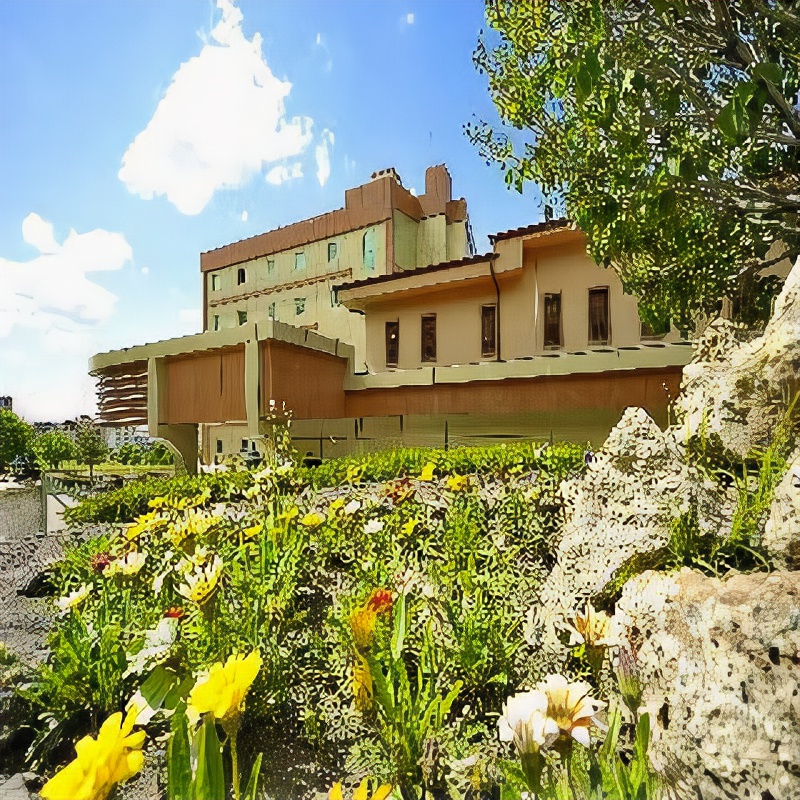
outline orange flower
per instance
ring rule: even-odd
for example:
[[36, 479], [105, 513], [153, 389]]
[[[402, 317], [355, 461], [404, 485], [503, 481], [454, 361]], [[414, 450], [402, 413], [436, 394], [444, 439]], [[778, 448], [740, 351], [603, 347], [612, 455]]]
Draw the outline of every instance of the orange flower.
[[391, 610], [393, 603], [393, 596], [391, 591], [386, 589], [374, 589], [367, 600], [366, 606], [377, 614], [385, 613]]

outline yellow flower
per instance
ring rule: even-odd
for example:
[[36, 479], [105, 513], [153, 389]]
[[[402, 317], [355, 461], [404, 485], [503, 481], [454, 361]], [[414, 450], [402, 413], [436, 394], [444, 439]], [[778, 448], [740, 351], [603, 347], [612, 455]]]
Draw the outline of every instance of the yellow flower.
[[457, 492], [463, 490], [467, 485], [469, 480], [467, 475], [451, 475], [446, 480], [446, 486], [450, 491]]
[[166, 520], [159, 515], [157, 509], [136, 518], [135, 522], [128, 526], [125, 532], [127, 539], [131, 541], [137, 538], [142, 534], [156, 530], [165, 524]]
[[112, 561], [104, 571], [105, 576], [121, 575], [129, 577], [138, 573], [143, 567], [146, 561], [146, 554], [135, 550], [129, 552], [122, 557]]
[[69, 611], [74, 609], [88, 598], [93, 588], [93, 584], [82, 584], [79, 588], [68, 595], [55, 601], [57, 606], [61, 610], [62, 615], [66, 615]]
[[377, 618], [377, 614], [373, 609], [366, 607], [352, 612], [350, 616], [349, 621], [356, 649], [361, 652], [367, 650], [371, 645]]
[[128, 779], [140, 771], [143, 764], [142, 744], [145, 738], [145, 731], [131, 733], [137, 714], [136, 708], [132, 708], [125, 717], [119, 712], [109, 717], [103, 724], [96, 740], [90, 736], [83, 737], [75, 746], [76, 758], [57, 773], [45, 784], [40, 793], [43, 800], [105, 800], [115, 785]]
[[416, 518], [411, 518], [401, 526], [401, 532], [406, 536], [410, 536], [414, 531], [417, 526], [420, 525], [420, 520]]
[[223, 563], [219, 556], [215, 555], [205, 566], [198, 566], [186, 575], [183, 583], [177, 587], [177, 591], [185, 598], [202, 605], [207, 601], [218, 585]]
[[365, 659], [359, 654], [353, 667], [353, 692], [355, 700], [355, 706], [358, 711], [363, 712], [367, 711], [372, 705], [373, 691], [373, 683], [371, 673], [368, 665]]
[[277, 515], [277, 519], [281, 520], [285, 520], [287, 523], [292, 520], [299, 516], [299, 511], [298, 507], [293, 505], [285, 511]]
[[[392, 788], [391, 784], [385, 784], [381, 786], [372, 794], [371, 798], [368, 799], [368, 778], [364, 778], [352, 796], [352, 800], [384, 800], [391, 794]], [[328, 800], [343, 800], [343, 792], [341, 783], [337, 782], [332, 785], [328, 795]]]
[[423, 468], [419, 476], [419, 480], [427, 482], [434, 480], [434, 472], [437, 466], [432, 462], [428, 462]]
[[537, 685], [537, 690], [547, 696], [547, 707], [546, 716], [555, 722], [563, 736], [571, 737], [588, 748], [590, 743], [589, 728], [593, 726], [602, 727], [596, 716], [597, 712], [605, 707], [605, 703], [590, 697], [591, 685], [581, 681], [571, 683], [562, 675], [553, 674], [546, 677], [544, 681]]
[[246, 538], [253, 538], [259, 535], [263, 530], [263, 523], [259, 523], [244, 529], [243, 534]]
[[611, 617], [605, 612], [597, 612], [589, 602], [587, 604], [585, 617], [577, 613], [573, 621], [574, 625], [571, 644], [583, 643], [588, 647], [605, 647], [611, 645]]
[[221, 721], [230, 721], [237, 718], [243, 712], [245, 697], [262, 666], [262, 659], [258, 650], [254, 650], [247, 656], [236, 654], [228, 658], [224, 666], [219, 662], [214, 664], [205, 678], [198, 680], [188, 696], [187, 713], [191, 719], [197, 719], [201, 714], [212, 713], [215, 718]]
[[307, 527], [313, 528], [318, 526], [324, 522], [325, 518], [320, 514], [316, 512], [312, 512], [305, 515], [301, 520], [301, 524]]
[[331, 518], [340, 510], [344, 507], [345, 503], [345, 499], [343, 497], [339, 497], [331, 502], [328, 508], [328, 517]]

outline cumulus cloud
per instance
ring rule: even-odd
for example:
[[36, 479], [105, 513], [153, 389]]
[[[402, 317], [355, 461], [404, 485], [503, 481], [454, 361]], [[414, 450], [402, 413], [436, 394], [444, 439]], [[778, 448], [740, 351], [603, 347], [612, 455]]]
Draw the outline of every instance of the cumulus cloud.
[[406, 24], [411, 25], [415, 24], [414, 23], [415, 19], [414, 13], [408, 13], [406, 16]]
[[317, 179], [323, 188], [329, 177], [331, 169], [329, 148], [333, 147], [334, 139], [334, 135], [330, 130], [326, 129], [321, 134], [320, 140], [315, 149], [315, 155], [317, 167]]
[[146, 199], [162, 194], [183, 213], [189, 215], [201, 213], [218, 189], [240, 186], [268, 165], [297, 157], [312, 143], [312, 120], [307, 117], [286, 117], [284, 102], [291, 89], [291, 83], [275, 77], [263, 56], [261, 35], [257, 33], [249, 40], [242, 34], [242, 12], [229, 0], [216, 0], [221, 16], [199, 54], [180, 66], [148, 125], [134, 140], [123, 157], [119, 177], [130, 191]]
[[275, 185], [279, 185], [287, 181], [303, 177], [302, 163], [296, 162], [288, 165], [278, 165], [274, 167], [266, 174], [265, 179], [268, 183]]
[[55, 239], [52, 225], [37, 214], [31, 213], [22, 222], [23, 239], [36, 248], [40, 255], [28, 261], [18, 262], [0, 258], [0, 337], [8, 336], [15, 327], [61, 333], [79, 333], [109, 318], [112, 314], [117, 296], [87, 277], [89, 273], [120, 270], [132, 257], [131, 248], [123, 235], [99, 229], [80, 234], [71, 229], [61, 245]]
[[243, 210], [240, 217], [242, 222], [246, 222], [248, 221], [249, 215], [247, 210]]

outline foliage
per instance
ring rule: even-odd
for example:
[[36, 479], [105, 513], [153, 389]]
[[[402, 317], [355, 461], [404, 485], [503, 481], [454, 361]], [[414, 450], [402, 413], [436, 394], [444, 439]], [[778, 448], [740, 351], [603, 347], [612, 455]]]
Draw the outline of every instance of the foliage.
[[78, 460], [90, 467], [90, 477], [93, 477], [93, 467], [104, 459], [108, 453], [108, 447], [97, 425], [89, 420], [81, 420], [76, 427], [75, 447]]
[[125, 465], [145, 465], [153, 466], [168, 465], [173, 463], [173, 455], [162, 442], [155, 442], [148, 445], [133, 443], [127, 443], [112, 449], [109, 455], [109, 459], [114, 462]]
[[33, 450], [40, 467], [58, 469], [61, 462], [75, 458], [75, 443], [67, 434], [59, 430], [51, 430], [40, 435], [33, 441]]
[[654, 326], [671, 317], [680, 328], [690, 328], [697, 314], [711, 314], [722, 296], [730, 296], [743, 320], [765, 319], [776, 281], [757, 278], [769, 246], [780, 243], [769, 258], [800, 253], [800, 120], [796, 108], [799, 79], [800, 16], [796, 2], [767, 3], [757, 0], [710, 4], [699, 1], [626, 3], [595, 0], [486, 0], [486, 17], [496, 36], [481, 37], [474, 55], [475, 65], [488, 76], [490, 93], [503, 122], [517, 130], [498, 132], [485, 123], [467, 127], [467, 133], [486, 158], [501, 163], [508, 185], [521, 190], [525, 182], [536, 182], [553, 207], [560, 207], [587, 236], [590, 255], [600, 264], [616, 268], [627, 291], [638, 296], [644, 317]]
[[26, 456], [30, 451], [34, 436], [32, 427], [13, 412], [7, 409], [0, 409], [0, 469], [5, 470], [15, 458]]

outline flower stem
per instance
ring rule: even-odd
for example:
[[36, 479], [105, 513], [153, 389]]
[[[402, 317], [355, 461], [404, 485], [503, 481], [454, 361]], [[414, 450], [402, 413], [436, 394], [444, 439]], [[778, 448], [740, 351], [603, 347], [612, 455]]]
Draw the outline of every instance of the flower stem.
[[232, 730], [230, 735], [231, 751], [232, 772], [233, 794], [234, 800], [240, 800], [240, 779], [238, 761], [238, 750], [237, 745], [238, 725], [236, 729]]

